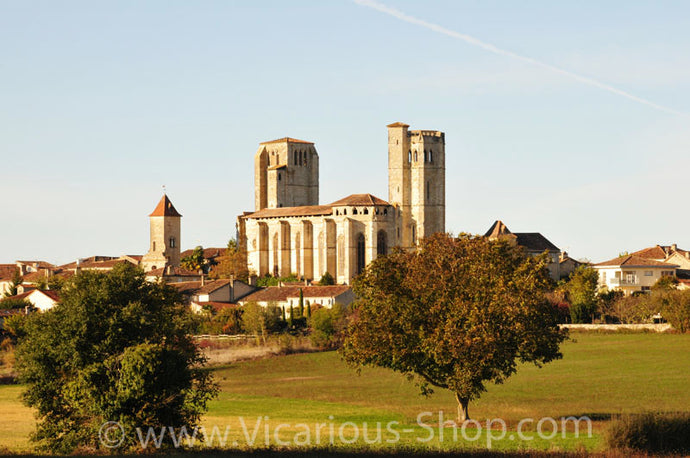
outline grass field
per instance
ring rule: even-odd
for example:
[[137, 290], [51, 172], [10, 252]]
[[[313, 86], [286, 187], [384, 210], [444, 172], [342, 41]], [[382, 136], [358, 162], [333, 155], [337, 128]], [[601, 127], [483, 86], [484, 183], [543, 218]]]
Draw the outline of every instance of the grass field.
[[[275, 439], [299, 443], [308, 441], [312, 446], [328, 447], [331, 435], [335, 438], [335, 447], [389, 449], [402, 447], [420, 450], [441, 450], [463, 448], [487, 448], [486, 419], [506, 420], [508, 432], [503, 440], [491, 440], [493, 450], [602, 450], [605, 446], [601, 435], [609, 418], [617, 414], [650, 411], [690, 411], [690, 391], [688, 384], [690, 361], [690, 335], [573, 333], [573, 340], [563, 344], [564, 358], [539, 369], [533, 366], [524, 366], [503, 385], [490, 386], [482, 398], [470, 405], [470, 415], [482, 423], [483, 431], [471, 428], [466, 431], [468, 437], [478, 436], [477, 441], [453, 440], [453, 428], [439, 428], [439, 412], [444, 412], [444, 419], [454, 419], [456, 402], [450, 393], [441, 390], [429, 397], [419, 396], [417, 387], [405, 378], [386, 370], [366, 369], [358, 375], [333, 352], [292, 355], [235, 364], [215, 370], [222, 391], [218, 399], [213, 401], [204, 422], [207, 433], [218, 427], [213, 446], [218, 446], [220, 438], [226, 439], [225, 446], [247, 448], [281, 445]], [[19, 402], [20, 386], [0, 386], [0, 447], [15, 451], [26, 451], [31, 448], [26, 435], [33, 429], [32, 413]], [[586, 437], [586, 429], [576, 438], [571, 428], [563, 437], [560, 430], [554, 439], [519, 440], [516, 433], [518, 421], [532, 417], [536, 422], [523, 429], [532, 437], [537, 420], [544, 417], [559, 418], [588, 415], [595, 420], [593, 437]], [[388, 422], [399, 422], [392, 427], [401, 437], [395, 445], [385, 442], [396, 437], [385, 428]], [[344, 424], [343, 437], [348, 441], [355, 439], [355, 424], [360, 436], [351, 444], [341, 444], [338, 433]], [[364, 441], [362, 428], [365, 421], [369, 427], [369, 445]], [[381, 423], [384, 430], [380, 439], [373, 432], [376, 423]], [[432, 413], [422, 419], [427, 427], [417, 425], [417, 416], [424, 412]], [[501, 433], [496, 427], [491, 433], [494, 438]], [[444, 435], [443, 441], [438, 438], [440, 429]], [[547, 425], [544, 430], [549, 433], [552, 427]]]

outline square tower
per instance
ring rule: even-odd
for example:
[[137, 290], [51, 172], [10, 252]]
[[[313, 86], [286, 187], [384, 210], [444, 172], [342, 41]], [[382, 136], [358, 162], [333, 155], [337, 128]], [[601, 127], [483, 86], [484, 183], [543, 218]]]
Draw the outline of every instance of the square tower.
[[255, 207], [256, 211], [266, 208], [273, 208], [318, 205], [319, 193], [319, 158], [313, 143], [288, 137], [280, 139], [261, 143], [255, 157]]
[[165, 193], [150, 216], [150, 244], [149, 251], [142, 257], [141, 266], [145, 272], [169, 266], [175, 267], [179, 267], [180, 263], [181, 221], [182, 215], [178, 213]]

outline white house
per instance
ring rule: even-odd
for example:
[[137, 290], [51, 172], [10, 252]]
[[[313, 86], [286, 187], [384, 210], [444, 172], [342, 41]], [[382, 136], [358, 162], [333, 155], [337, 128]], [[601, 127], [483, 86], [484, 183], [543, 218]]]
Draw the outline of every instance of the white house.
[[288, 286], [279, 286], [269, 287], [255, 292], [245, 297], [237, 302], [241, 305], [251, 302], [255, 302], [264, 307], [271, 304], [288, 309], [291, 306], [295, 307], [299, 306], [299, 301], [300, 291], [302, 291], [304, 305], [318, 305], [326, 308], [330, 308], [336, 303], [343, 305], [348, 305], [356, 298], [349, 285], [313, 286], [304, 286], [290, 285]]
[[618, 290], [623, 291], [625, 295], [629, 295], [635, 292], [642, 291], [649, 291], [654, 284], [661, 278], [665, 276], [675, 276], [678, 265], [671, 264], [653, 259], [642, 257], [634, 254], [623, 256], [593, 265], [599, 274], [599, 286], [608, 288], [610, 290]]

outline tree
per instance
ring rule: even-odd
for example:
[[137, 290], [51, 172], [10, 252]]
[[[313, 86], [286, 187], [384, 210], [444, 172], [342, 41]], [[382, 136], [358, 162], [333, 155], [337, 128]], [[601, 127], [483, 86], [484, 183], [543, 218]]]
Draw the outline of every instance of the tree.
[[25, 299], [19, 299], [11, 297], [0, 300], [0, 309], [25, 309], [26, 307], [33, 308], [33, 304], [29, 301]]
[[354, 290], [358, 299], [353, 305], [353, 315], [347, 328], [342, 353], [346, 361], [355, 366], [380, 366], [412, 376], [416, 376], [423, 394], [431, 392], [431, 386], [448, 389], [456, 394], [459, 421], [468, 420], [468, 404], [484, 391], [486, 382], [501, 383], [516, 371], [518, 362], [531, 362], [539, 366], [561, 357], [559, 346], [568, 334], [558, 328], [555, 310], [544, 296], [550, 284], [546, 256], [530, 257], [519, 247], [502, 240], [490, 241], [486, 238], [463, 235], [456, 239], [446, 234], [436, 234], [421, 241], [420, 250], [409, 252], [397, 249], [387, 256], [376, 258], [354, 282]]
[[663, 276], [652, 286], [651, 290], [656, 290], [667, 291], [676, 290], [679, 284], [679, 279], [675, 276]]
[[120, 263], [110, 272], [85, 271], [75, 276], [68, 287], [63, 290], [59, 305], [45, 312], [29, 315], [24, 324], [16, 355], [20, 379], [27, 385], [22, 398], [27, 405], [36, 409], [38, 416], [37, 428], [32, 438], [43, 449], [56, 453], [72, 453], [76, 448], [102, 449], [97, 431], [105, 421], [118, 421], [127, 433], [123, 446], [133, 448], [136, 437], [134, 428], [162, 427], [193, 428], [198, 424], [208, 402], [217, 392], [211, 373], [203, 367], [205, 360], [190, 335], [191, 321], [179, 295], [172, 286], [146, 281], [143, 271], [128, 263]]
[[665, 293], [666, 299], [663, 303], [662, 311], [662, 315], [679, 333], [685, 333], [690, 331], [690, 290], [673, 290]]
[[15, 269], [10, 285], [5, 293], [5, 297], [14, 296], [18, 294], [18, 288], [23, 282], [23, 278], [19, 269]]
[[241, 317], [242, 327], [245, 332], [253, 334], [255, 337], [257, 345], [262, 342], [266, 344], [268, 334], [271, 332], [276, 332], [280, 330], [281, 326], [281, 309], [274, 304], [269, 304], [266, 308], [254, 302], [249, 302], [244, 305], [242, 309], [242, 319]]
[[304, 299], [303, 292], [302, 288], [300, 288], [299, 293], [298, 306], [299, 314], [299, 318], [303, 318], [304, 316]]
[[182, 258], [180, 261], [181, 266], [188, 270], [197, 272], [201, 271], [205, 273], [207, 269], [208, 265], [207, 260], [204, 255], [204, 250], [202, 246], [196, 246], [191, 254], [187, 256]]
[[598, 271], [590, 266], [581, 265], [571, 274], [570, 279], [566, 286], [567, 295], [570, 303], [571, 317], [573, 323], [591, 323], [597, 310]]
[[319, 282], [319, 285], [324, 286], [334, 285], [335, 281], [332, 275], [327, 271], [323, 274], [323, 275]]
[[337, 303], [331, 308], [320, 308], [313, 312], [310, 322], [311, 329], [310, 340], [317, 347], [326, 349], [339, 347], [342, 342], [342, 333], [346, 325], [346, 307]]
[[234, 239], [230, 239], [224, 256], [220, 258], [218, 264], [213, 270], [212, 277], [217, 278], [234, 278], [242, 281], [247, 282], [249, 278], [249, 273], [246, 260], [246, 254], [238, 247], [237, 243]]

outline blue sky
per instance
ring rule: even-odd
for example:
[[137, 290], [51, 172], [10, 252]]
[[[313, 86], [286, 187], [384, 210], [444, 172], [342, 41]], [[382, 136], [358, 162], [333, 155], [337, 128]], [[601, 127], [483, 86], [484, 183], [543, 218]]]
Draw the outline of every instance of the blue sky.
[[[690, 217], [686, 199], [690, 160], [690, 116], [669, 113], [534, 65], [495, 53], [350, 1], [311, 2], [200, 0], [64, 1], [0, 0], [0, 195], [0, 262], [37, 258], [60, 263], [92, 255], [144, 254], [148, 245], [148, 215], [160, 198], [163, 184], [183, 217], [183, 247], [224, 245], [233, 234], [237, 214], [253, 208], [253, 157], [259, 142], [286, 136], [314, 141], [320, 155], [322, 204], [352, 193], [369, 192], [387, 200], [386, 124], [400, 120], [416, 128], [444, 130], [447, 144], [447, 230], [482, 233], [498, 218], [516, 232], [539, 231], [573, 256], [598, 261], [658, 243], [675, 243], [690, 250]], [[581, 1], [577, 2], [464, 0], [427, 2], [383, 1], [405, 14], [487, 42], [498, 47], [601, 82], [681, 113], [690, 113], [690, 3], [682, 1]]]

